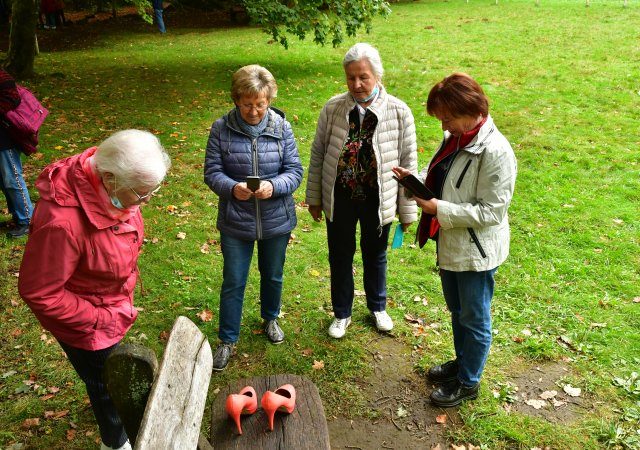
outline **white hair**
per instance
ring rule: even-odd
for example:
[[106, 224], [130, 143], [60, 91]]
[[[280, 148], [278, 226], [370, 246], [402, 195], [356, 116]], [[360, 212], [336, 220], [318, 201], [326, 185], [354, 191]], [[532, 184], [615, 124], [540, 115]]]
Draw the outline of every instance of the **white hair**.
[[363, 59], [367, 59], [370, 64], [373, 73], [379, 82], [382, 78], [384, 71], [380, 56], [378, 50], [369, 44], [365, 43], [357, 43], [350, 48], [345, 55], [343, 61], [343, 68], [346, 69], [349, 64], [353, 62], [357, 62]]
[[102, 175], [108, 172], [114, 175], [123, 186], [132, 187], [153, 187], [159, 185], [163, 180], [171, 164], [170, 158], [164, 149], [158, 138], [149, 132], [135, 129], [129, 129], [114, 133], [99, 145], [94, 157], [98, 172]]

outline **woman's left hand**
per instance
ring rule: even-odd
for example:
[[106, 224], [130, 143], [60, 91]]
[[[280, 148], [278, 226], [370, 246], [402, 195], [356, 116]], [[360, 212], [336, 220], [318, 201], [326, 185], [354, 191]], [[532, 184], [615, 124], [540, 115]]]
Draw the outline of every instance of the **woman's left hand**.
[[273, 186], [271, 182], [261, 180], [259, 189], [258, 189], [254, 192], [254, 196], [259, 199], [266, 199], [270, 198], [273, 194]]

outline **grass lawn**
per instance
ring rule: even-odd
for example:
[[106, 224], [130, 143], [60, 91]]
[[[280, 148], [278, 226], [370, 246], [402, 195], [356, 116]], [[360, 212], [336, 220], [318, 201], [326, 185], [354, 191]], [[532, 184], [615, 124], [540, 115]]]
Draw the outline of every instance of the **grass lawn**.
[[[172, 28], [171, 13], [166, 16], [168, 35], [161, 38], [154, 27], [135, 20], [133, 26], [97, 26], [49, 52], [47, 36], [40, 36], [42, 52], [36, 59], [37, 78], [25, 82], [52, 112], [43, 128], [39, 155], [25, 160], [25, 175], [35, 201], [34, 179], [46, 164], [94, 145], [119, 128], [146, 128], [157, 134], [174, 160], [166, 185], [144, 210], [148, 236], [139, 262], [146, 295], [136, 294], [140, 316], [125, 340], [149, 345], [159, 356], [176, 315], [188, 316], [217, 344], [217, 315], [222, 262], [215, 225], [217, 198], [203, 183], [202, 168], [209, 125], [233, 106], [228, 93], [232, 73], [243, 64], [258, 63], [270, 69], [280, 85], [275, 106], [285, 111], [296, 136], [303, 165], [307, 167], [317, 116], [328, 98], [346, 89], [340, 60], [353, 42], [368, 41], [381, 51], [386, 89], [412, 107], [417, 125], [420, 165], [425, 166], [442, 136], [439, 122], [427, 115], [424, 106], [430, 86], [453, 71], [466, 71], [479, 81], [490, 98], [492, 116], [517, 153], [519, 174], [510, 215], [512, 227], [511, 255], [498, 272], [493, 308], [495, 336], [479, 399], [460, 407], [460, 425], [448, 431], [447, 440], [495, 449], [640, 448], [640, 164], [640, 6], [636, 2], [584, 1], [422, 1], [393, 3], [391, 17], [374, 21], [374, 33], [347, 40], [340, 48], [318, 47], [310, 42], [291, 41], [289, 51], [269, 42], [269, 37], [254, 28]], [[326, 333], [331, 315], [325, 224], [314, 223], [303, 204], [305, 183], [296, 193], [299, 223], [287, 255], [282, 325], [288, 339], [284, 345], [272, 347], [260, 333], [257, 266], [248, 283], [238, 353], [225, 371], [212, 377], [210, 399], [218, 388], [238, 378], [275, 373], [294, 373], [310, 377], [320, 390], [328, 416], [368, 417], [356, 380], [368, 375], [367, 344], [377, 334], [366, 320], [364, 297], [357, 297], [353, 322], [344, 341], [331, 340]], [[16, 292], [17, 274], [25, 240], [10, 241], [1, 234], [0, 252], [0, 448], [94, 448], [99, 435], [83, 387], [52, 336], [42, 329]], [[412, 348], [414, 369], [419, 373], [453, 355], [450, 325], [434, 263], [435, 247], [430, 243], [421, 250], [406, 241], [402, 249], [389, 251], [388, 309], [396, 324], [394, 338]], [[559, 393], [568, 385], [579, 388], [583, 408], [568, 420], [556, 422], [515, 409], [518, 394], [509, 381], [527, 368], [560, 364], [567, 373], [556, 386]], [[213, 320], [202, 320], [206, 311], [213, 312]], [[323, 361], [324, 369], [314, 369], [314, 361]], [[361, 265], [357, 256], [356, 270], [360, 279]]]

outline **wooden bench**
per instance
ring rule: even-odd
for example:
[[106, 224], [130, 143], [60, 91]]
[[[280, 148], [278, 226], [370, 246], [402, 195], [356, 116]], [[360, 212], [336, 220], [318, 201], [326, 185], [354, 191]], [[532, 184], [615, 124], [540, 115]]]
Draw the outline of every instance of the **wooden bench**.
[[[212, 403], [211, 442], [216, 450], [260, 450], [265, 449], [330, 450], [329, 433], [322, 403], [316, 386], [306, 377], [288, 374], [282, 374], [237, 380], [222, 388]], [[260, 399], [267, 390], [274, 391], [284, 384], [292, 384], [296, 389], [296, 407], [291, 414], [276, 412], [273, 432], [269, 430], [268, 418], [260, 405]], [[237, 393], [247, 385], [253, 386], [258, 396], [258, 409], [254, 414], [241, 416], [243, 435], [238, 434], [235, 424], [224, 409], [228, 394]]]
[[162, 450], [166, 449], [187, 450], [198, 448], [202, 450], [212, 450], [211, 446], [200, 433], [212, 368], [212, 352], [207, 338], [192, 321], [181, 315], [175, 321], [168, 340], [159, 369], [153, 352], [142, 345], [123, 344], [110, 355], [105, 364], [105, 382], [135, 450]]

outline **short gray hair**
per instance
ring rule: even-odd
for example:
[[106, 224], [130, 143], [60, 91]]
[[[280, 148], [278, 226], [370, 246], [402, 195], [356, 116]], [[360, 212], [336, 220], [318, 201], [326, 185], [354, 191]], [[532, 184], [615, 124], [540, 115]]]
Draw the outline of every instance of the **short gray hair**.
[[269, 102], [276, 98], [278, 89], [274, 76], [265, 68], [256, 64], [242, 67], [236, 71], [232, 77], [231, 97], [236, 104], [243, 95], [257, 95], [261, 93], [265, 94]]
[[128, 129], [114, 133], [99, 145], [94, 157], [97, 170], [102, 175], [108, 172], [114, 175], [124, 187], [147, 187], [151, 188], [159, 185], [163, 180], [171, 164], [170, 158], [157, 137], [148, 131]]
[[382, 78], [384, 71], [381, 59], [378, 50], [369, 44], [365, 43], [357, 43], [348, 50], [343, 60], [343, 68], [346, 69], [349, 64], [353, 62], [357, 62], [363, 59], [367, 59], [370, 64], [373, 73], [379, 82]]

